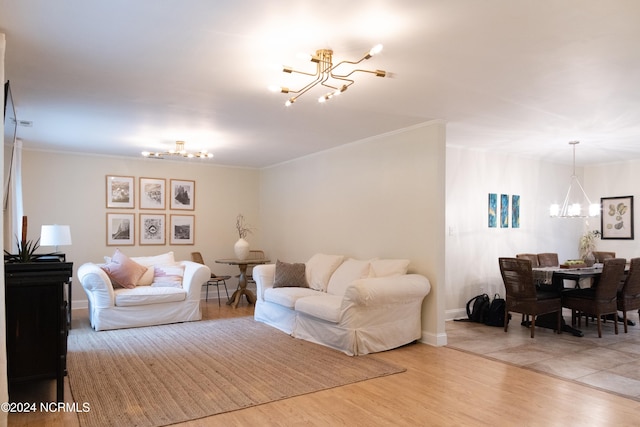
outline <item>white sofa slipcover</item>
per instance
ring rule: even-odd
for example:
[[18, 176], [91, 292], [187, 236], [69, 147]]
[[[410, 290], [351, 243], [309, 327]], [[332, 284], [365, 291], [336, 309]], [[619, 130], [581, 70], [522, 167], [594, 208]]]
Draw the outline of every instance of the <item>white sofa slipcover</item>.
[[100, 264], [86, 263], [79, 267], [77, 275], [87, 295], [89, 302], [89, 314], [91, 326], [97, 331], [201, 320], [200, 302], [202, 285], [209, 279], [211, 272], [207, 266], [189, 261], [180, 261], [176, 264], [184, 266], [184, 270], [181, 287], [174, 287], [136, 286], [132, 289], [122, 288], [114, 288], [109, 277]]
[[[254, 266], [253, 276], [257, 286], [257, 298], [254, 315], [255, 320], [268, 324], [296, 337], [337, 349], [349, 355], [360, 355], [392, 349], [409, 343], [421, 338], [421, 310], [423, 299], [430, 291], [430, 283], [426, 277], [416, 274], [393, 274], [377, 278], [369, 261], [346, 260], [335, 265], [323, 264], [327, 271], [308, 272], [311, 262], [307, 262], [307, 274], [311, 288], [299, 287], [273, 287], [276, 270], [276, 264]], [[320, 281], [312, 279], [325, 276]], [[319, 254], [313, 258], [325, 255]]]

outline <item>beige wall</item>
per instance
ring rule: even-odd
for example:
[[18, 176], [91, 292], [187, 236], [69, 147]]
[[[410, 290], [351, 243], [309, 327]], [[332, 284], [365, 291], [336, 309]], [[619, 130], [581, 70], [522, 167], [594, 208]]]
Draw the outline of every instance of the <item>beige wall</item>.
[[438, 345], [444, 336], [443, 316], [439, 315], [440, 300], [444, 298], [444, 229], [445, 125], [441, 122], [431, 122], [419, 126], [357, 142], [266, 169], [261, 170], [260, 211], [263, 238], [271, 258], [291, 262], [304, 262], [317, 252], [346, 255], [362, 259], [377, 257], [406, 258], [411, 259], [410, 270], [428, 276], [433, 288], [423, 307], [423, 341]]
[[[235, 268], [212, 263], [215, 258], [230, 257], [235, 239], [235, 217], [241, 211], [256, 229], [249, 239], [253, 247], [264, 249], [272, 259], [304, 261], [316, 252], [339, 253], [359, 258], [390, 257], [412, 259], [410, 270], [426, 275], [434, 288], [424, 303], [424, 341], [439, 344], [444, 336], [443, 316], [438, 314], [438, 298], [444, 298], [443, 280], [444, 276], [444, 178], [445, 128], [443, 123], [434, 122], [355, 143], [259, 171], [251, 169], [221, 167], [209, 163], [165, 161], [31, 151], [23, 151], [23, 184], [25, 212], [29, 219], [29, 239], [38, 238], [41, 224], [70, 224], [74, 245], [61, 248], [76, 268], [85, 262], [99, 262], [116, 248], [106, 246], [106, 212], [132, 212], [138, 214], [160, 212], [138, 209], [138, 194], [134, 210], [106, 209], [106, 175], [135, 176], [137, 190], [139, 177], [196, 180], [195, 212], [196, 218], [195, 246], [140, 246], [136, 232], [136, 245], [122, 247], [124, 252], [133, 256], [155, 254], [173, 250], [179, 259], [186, 259], [194, 249], [203, 252], [205, 259], [218, 273], [235, 274]], [[74, 280], [74, 306], [81, 307], [87, 303], [80, 284]], [[165, 209], [166, 215], [192, 213]], [[54, 249], [42, 248], [41, 252]]]
[[[74, 264], [74, 271], [84, 262], [102, 262], [104, 255], [111, 255], [116, 247], [106, 246], [106, 212], [136, 213], [136, 246], [122, 246], [123, 253], [133, 256], [158, 254], [173, 250], [177, 259], [189, 259], [191, 251], [202, 251], [206, 263], [220, 274], [238, 274], [234, 267], [213, 263], [216, 258], [233, 257], [233, 244], [238, 238], [235, 228], [235, 220], [238, 213], [243, 213], [249, 222], [256, 225], [258, 229], [249, 239], [256, 245], [260, 244], [260, 231], [258, 213], [259, 172], [253, 169], [233, 168], [217, 166], [213, 163], [142, 159], [130, 159], [111, 157], [31, 151], [23, 151], [23, 176], [24, 212], [29, 222], [28, 238], [35, 239], [39, 237], [41, 224], [68, 224], [71, 228], [73, 245], [60, 248]], [[165, 178], [169, 189], [169, 179], [195, 180], [195, 211], [179, 211], [167, 209], [163, 210], [139, 210], [138, 188], [140, 177]], [[167, 244], [163, 246], [139, 246], [139, 213], [164, 213], [168, 224], [170, 214], [195, 214], [195, 245], [170, 245], [167, 237]], [[106, 209], [106, 175], [135, 176], [136, 196], [135, 209]], [[78, 280], [74, 280], [73, 298], [76, 308], [86, 304], [86, 297]], [[39, 252], [54, 251], [53, 247], [43, 247]]]

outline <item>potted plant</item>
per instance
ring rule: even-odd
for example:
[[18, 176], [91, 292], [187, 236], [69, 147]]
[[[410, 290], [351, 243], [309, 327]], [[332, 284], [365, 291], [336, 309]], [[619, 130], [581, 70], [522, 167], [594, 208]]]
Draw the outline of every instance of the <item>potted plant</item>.
[[4, 249], [5, 257], [5, 262], [22, 263], [26, 263], [31, 262], [39, 257], [34, 252], [40, 247], [39, 243], [40, 241], [39, 237], [34, 243], [33, 241], [24, 239], [20, 241], [16, 235], [16, 241], [18, 250], [16, 254], [12, 254], [5, 250]]
[[586, 265], [590, 267], [595, 263], [595, 257], [593, 253], [596, 247], [596, 240], [600, 238], [601, 234], [599, 230], [589, 230], [582, 235], [579, 242], [579, 250], [581, 258], [584, 260]]
[[246, 259], [249, 253], [250, 247], [249, 243], [245, 239], [247, 235], [252, 233], [252, 229], [246, 222], [242, 214], [238, 214], [236, 221], [236, 228], [238, 233], [239, 239], [234, 245], [234, 251], [238, 259], [242, 260]]

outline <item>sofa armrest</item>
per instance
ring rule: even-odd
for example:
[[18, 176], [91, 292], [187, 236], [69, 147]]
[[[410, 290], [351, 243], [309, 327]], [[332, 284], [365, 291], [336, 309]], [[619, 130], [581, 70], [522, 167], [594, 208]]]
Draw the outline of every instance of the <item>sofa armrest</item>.
[[253, 277], [256, 284], [257, 294], [257, 299], [260, 301], [264, 301], [264, 291], [269, 288], [272, 288], [275, 280], [275, 264], [265, 264], [261, 265], [258, 265], [253, 268]]
[[99, 309], [111, 307], [115, 306], [115, 296], [113, 286], [109, 277], [106, 273], [98, 264], [92, 263], [85, 263], [78, 268], [77, 275], [86, 293], [93, 309]]
[[183, 288], [187, 293], [187, 299], [194, 300], [199, 300], [201, 297], [201, 291], [202, 285], [206, 283], [211, 277], [211, 271], [208, 266], [190, 261], [180, 261], [180, 264], [185, 267], [182, 284]]
[[347, 287], [343, 303], [365, 306], [371, 306], [385, 304], [392, 304], [401, 303], [418, 299], [422, 300], [430, 291], [431, 288], [429, 280], [424, 276], [416, 274], [407, 274], [398, 276], [375, 278], [368, 278], [356, 280]]

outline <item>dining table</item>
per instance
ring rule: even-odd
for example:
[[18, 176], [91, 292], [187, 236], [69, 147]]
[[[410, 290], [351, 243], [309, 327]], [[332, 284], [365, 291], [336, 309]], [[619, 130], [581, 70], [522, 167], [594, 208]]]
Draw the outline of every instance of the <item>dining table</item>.
[[247, 282], [246, 273], [248, 266], [252, 266], [269, 263], [271, 261], [265, 258], [253, 259], [245, 259], [243, 260], [235, 258], [228, 259], [218, 259], [214, 261], [218, 263], [238, 266], [239, 270], [238, 282], [238, 286], [226, 304], [235, 307], [236, 309], [243, 295], [245, 296], [249, 304], [254, 304], [256, 300], [255, 294], [249, 289], [247, 289]]
[[[541, 287], [560, 292], [570, 291], [572, 289], [579, 288], [588, 282], [584, 279], [589, 279], [589, 287], [596, 286], [599, 279], [602, 273], [602, 264], [597, 264], [592, 267], [566, 268], [558, 266], [554, 267], [538, 267], [532, 268], [534, 282]], [[555, 314], [550, 314], [541, 315], [536, 318], [536, 326], [555, 329]], [[574, 336], [583, 337], [583, 332], [566, 323], [563, 317], [562, 322], [562, 331], [572, 333]], [[575, 283], [574, 287], [566, 287], [566, 281], [571, 281]], [[624, 321], [620, 317], [619, 321]]]
[[[567, 289], [579, 288], [585, 279], [591, 279], [590, 283], [596, 282], [602, 273], [602, 265], [592, 267], [580, 268], [546, 267], [537, 267], [532, 269], [534, 281], [541, 284], [551, 286], [555, 290], [560, 292]], [[575, 287], [565, 287], [565, 281], [571, 281], [575, 282]]]
[[[586, 279], [590, 279], [589, 286], [596, 283], [602, 273], [602, 266], [582, 268], [564, 268], [557, 266], [555, 267], [536, 267], [532, 269], [534, 282], [543, 289], [548, 289], [553, 291], [562, 292], [581, 287]], [[553, 329], [556, 329], [556, 318], [554, 313], [541, 315], [536, 317], [536, 326]], [[580, 337], [584, 336], [584, 333], [566, 322], [563, 316], [562, 321], [562, 331], [570, 333], [575, 336]], [[565, 281], [571, 281], [575, 283], [575, 287], [569, 287], [565, 286]]]

